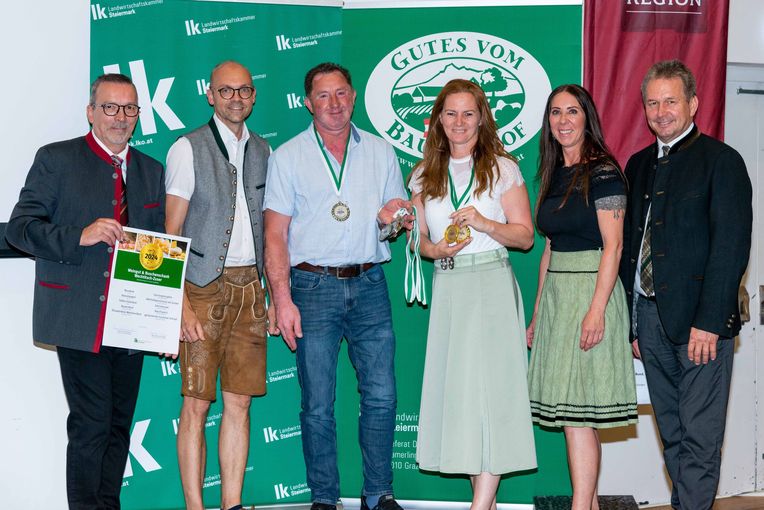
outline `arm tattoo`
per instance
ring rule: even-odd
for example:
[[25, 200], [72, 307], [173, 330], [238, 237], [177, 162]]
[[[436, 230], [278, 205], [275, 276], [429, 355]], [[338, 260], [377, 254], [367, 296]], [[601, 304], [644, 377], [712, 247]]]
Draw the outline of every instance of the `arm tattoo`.
[[614, 211], [615, 218], [618, 219], [623, 213], [626, 207], [626, 195], [613, 195], [611, 196], [603, 197], [595, 200], [595, 210], [610, 210]]

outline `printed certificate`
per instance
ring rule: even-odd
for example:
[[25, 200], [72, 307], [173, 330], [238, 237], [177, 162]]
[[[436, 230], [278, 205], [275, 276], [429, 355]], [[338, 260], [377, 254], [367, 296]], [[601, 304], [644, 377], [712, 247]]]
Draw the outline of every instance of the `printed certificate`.
[[633, 361], [636, 381], [637, 403], [639, 405], [650, 405], [651, 403], [645, 373], [644, 366], [641, 360], [635, 359]]
[[103, 340], [103, 345], [177, 355], [180, 329], [187, 255], [191, 239], [125, 227], [125, 241], [116, 244], [112, 262], [107, 301]]

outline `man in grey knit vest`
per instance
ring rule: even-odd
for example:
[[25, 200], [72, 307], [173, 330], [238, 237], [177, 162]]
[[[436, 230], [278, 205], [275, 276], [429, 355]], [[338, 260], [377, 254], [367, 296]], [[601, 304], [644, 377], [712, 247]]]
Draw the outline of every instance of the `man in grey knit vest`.
[[265, 394], [266, 332], [270, 312], [265, 305], [265, 294], [260, 278], [263, 273], [263, 247], [262, 206], [269, 150], [267, 142], [246, 128], [245, 121], [252, 111], [256, 95], [250, 72], [238, 62], [228, 61], [219, 64], [212, 70], [207, 98], [215, 113], [208, 123], [178, 139], [167, 154], [167, 232], [192, 238], [187, 270], [182, 322], [180, 355], [183, 402], [177, 440], [179, 466], [186, 504], [189, 510], [203, 510], [202, 483], [205, 472], [205, 425], [210, 403], [216, 399], [216, 385], [219, 371], [224, 409], [220, 427], [219, 454], [221, 485], [221, 510], [241, 510], [241, 493], [249, 446], [249, 415], [251, 396]]

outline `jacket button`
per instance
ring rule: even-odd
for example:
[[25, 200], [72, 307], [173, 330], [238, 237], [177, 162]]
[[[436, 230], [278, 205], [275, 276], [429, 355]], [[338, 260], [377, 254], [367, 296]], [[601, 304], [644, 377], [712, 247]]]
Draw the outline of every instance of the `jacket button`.
[[237, 172], [238, 171], [234, 168], [232, 171], [232, 175], [233, 174], [235, 175]]
[[637, 228], [638, 232], [642, 232], [643, 230], [644, 229], [640, 226]]
[[112, 174], [112, 178], [115, 179], [117, 179], [118, 175], [116, 172]]
[[231, 216], [229, 219], [230, 221], [234, 221], [234, 216]]
[[224, 260], [224, 256], [219, 256], [219, 260], [223, 261]]
[[104, 271], [103, 276], [108, 278], [110, 273], [108, 272], [110, 271]]
[[227, 229], [226, 232], [226, 234], [231, 234], [231, 230], [229, 229]]
[[224, 242], [223, 245], [224, 247], [228, 247], [228, 243], [226, 242]]
[[661, 220], [655, 220], [655, 225], [658, 226], [662, 225], [663, 223], [663, 221]]
[[113, 253], [114, 250], [113, 247], [109, 246], [107, 249], [108, 254], [109, 253]]
[[648, 194], [644, 194], [643, 198], [646, 200], [649, 199], [649, 195]]
[[232, 207], [232, 209], [235, 209], [236, 208], [236, 204], [233, 204]]
[[231, 195], [233, 199], [234, 198], [236, 197], [236, 193], [232, 193]]
[[222, 268], [218, 268], [217, 267], [216, 272], [220, 273], [222, 270]]
[[104, 302], [106, 299], [107, 298], [103, 295], [102, 295], [100, 296], [99, 297], [99, 301]]
[[233, 180], [232, 183], [234, 186], [238, 183], [237, 182], [236, 180]]
[[112, 200], [112, 205], [116, 205], [117, 204], [117, 200], [115, 199]]
[[630, 263], [632, 263], [632, 264], [636, 262], [636, 259], [634, 258], [630, 258]]

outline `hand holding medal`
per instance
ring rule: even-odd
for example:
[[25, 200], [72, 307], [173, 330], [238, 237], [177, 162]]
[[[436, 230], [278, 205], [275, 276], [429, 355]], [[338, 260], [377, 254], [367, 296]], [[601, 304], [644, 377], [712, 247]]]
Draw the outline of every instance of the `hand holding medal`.
[[471, 229], [480, 232], [489, 232], [491, 221], [481, 214], [474, 206], [470, 205], [457, 210], [448, 216], [453, 223], [454, 230], [459, 230], [460, 234], [457, 237], [457, 243], [471, 236]]
[[379, 235], [379, 241], [383, 241], [393, 239], [404, 228], [411, 231], [414, 223], [413, 207], [410, 201], [401, 199], [392, 199], [383, 206], [379, 211], [377, 217], [377, 221], [382, 226]]

